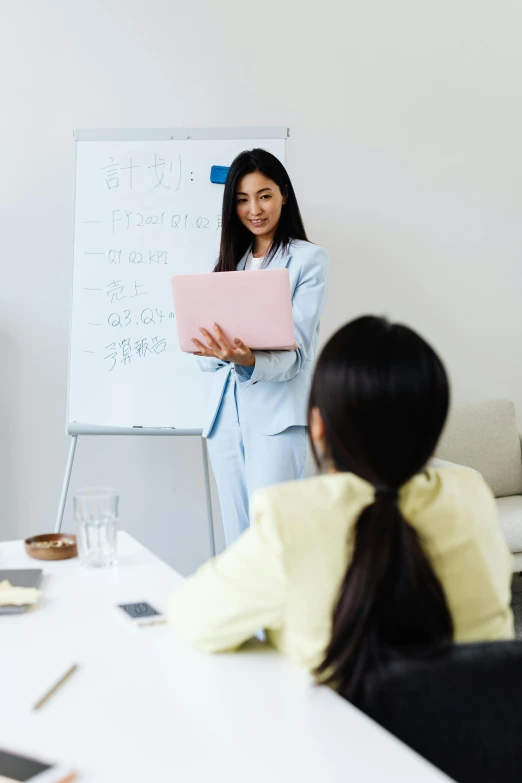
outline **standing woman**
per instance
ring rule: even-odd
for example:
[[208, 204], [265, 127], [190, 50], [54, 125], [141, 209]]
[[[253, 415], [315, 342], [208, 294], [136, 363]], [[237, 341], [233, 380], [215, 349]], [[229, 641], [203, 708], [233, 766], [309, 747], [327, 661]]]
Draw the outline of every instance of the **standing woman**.
[[280, 482], [304, 478], [307, 464], [307, 401], [312, 379], [320, 322], [326, 299], [329, 266], [326, 251], [308, 241], [292, 184], [284, 167], [275, 156], [261, 148], [239, 154], [230, 166], [224, 190], [221, 247], [215, 272], [285, 268], [289, 269], [296, 348], [291, 351], [252, 351], [238, 337], [230, 344], [216, 324], [213, 335], [203, 329], [194, 341], [203, 371], [214, 372], [204, 432], [218, 489], [227, 547], [249, 527], [249, 498], [256, 489]]

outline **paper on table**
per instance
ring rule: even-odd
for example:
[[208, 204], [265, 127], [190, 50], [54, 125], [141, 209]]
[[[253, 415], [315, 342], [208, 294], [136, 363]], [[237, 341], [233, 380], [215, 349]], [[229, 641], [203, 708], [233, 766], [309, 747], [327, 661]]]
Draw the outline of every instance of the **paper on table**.
[[15, 587], [6, 579], [0, 583], [0, 606], [16, 606], [33, 605], [37, 603], [40, 597], [41, 591], [35, 588]]

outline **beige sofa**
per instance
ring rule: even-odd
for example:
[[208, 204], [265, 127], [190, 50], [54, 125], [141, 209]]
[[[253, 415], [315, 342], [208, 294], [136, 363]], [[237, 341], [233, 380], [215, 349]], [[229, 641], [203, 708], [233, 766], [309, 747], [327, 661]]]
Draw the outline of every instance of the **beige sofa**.
[[451, 414], [435, 455], [439, 459], [467, 466], [481, 473], [495, 495], [500, 521], [509, 547], [514, 556], [514, 571], [522, 572], [522, 456], [521, 437], [518, 432], [514, 404], [506, 400], [492, 400], [456, 410]]

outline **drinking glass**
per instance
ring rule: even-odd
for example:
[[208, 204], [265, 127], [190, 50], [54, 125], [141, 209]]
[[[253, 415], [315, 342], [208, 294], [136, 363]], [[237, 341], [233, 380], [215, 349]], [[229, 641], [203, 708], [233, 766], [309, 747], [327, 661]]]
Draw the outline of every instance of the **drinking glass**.
[[77, 547], [81, 564], [90, 567], [106, 567], [116, 563], [117, 543], [117, 529], [119, 496], [117, 490], [97, 487], [78, 490], [74, 496], [74, 516], [77, 528]]

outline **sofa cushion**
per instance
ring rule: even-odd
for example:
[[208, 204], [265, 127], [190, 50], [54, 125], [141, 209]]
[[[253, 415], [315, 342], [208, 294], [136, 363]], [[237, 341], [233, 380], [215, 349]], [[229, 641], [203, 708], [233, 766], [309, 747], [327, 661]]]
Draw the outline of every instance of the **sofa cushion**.
[[471, 467], [481, 473], [496, 497], [522, 494], [522, 462], [520, 437], [517, 431], [515, 408], [512, 402], [505, 400], [491, 400], [455, 410], [450, 416], [436, 451], [437, 457]]
[[503, 530], [508, 547], [513, 554], [522, 553], [522, 495], [505, 497], [496, 500], [500, 523]]

